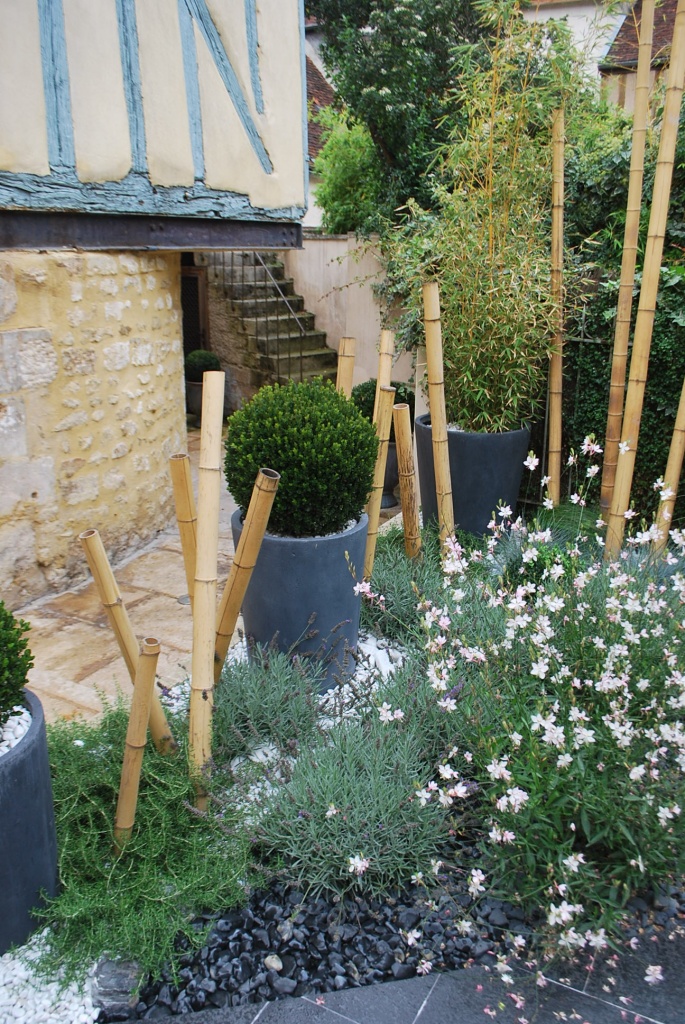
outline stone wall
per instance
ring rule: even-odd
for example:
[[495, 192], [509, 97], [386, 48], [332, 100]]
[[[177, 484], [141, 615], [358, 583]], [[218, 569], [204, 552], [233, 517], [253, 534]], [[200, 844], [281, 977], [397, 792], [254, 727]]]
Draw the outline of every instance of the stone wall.
[[83, 530], [96, 527], [113, 562], [146, 543], [174, 518], [167, 457], [186, 448], [186, 427], [183, 385], [179, 255], [166, 255], [0, 252], [0, 597], [11, 609], [87, 577], [87, 569], [78, 536]]

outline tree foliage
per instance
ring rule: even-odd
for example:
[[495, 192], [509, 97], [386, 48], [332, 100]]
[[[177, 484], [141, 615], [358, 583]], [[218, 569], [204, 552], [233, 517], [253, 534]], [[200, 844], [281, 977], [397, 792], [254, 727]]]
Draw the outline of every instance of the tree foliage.
[[[395, 209], [403, 205], [410, 196], [426, 202], [429, 194], [429, 167], [439, 146], [445, 142], [453, 125], [454, 104], [448, 96], [458, 80], [459, 46], [474, 41], [483, 33], [474, 0], [307, 0], [307, 12], [316, 17], [324, 35], [323, 57], [334, 85], [349, 114], [351, 127], [364, 125], [375, 148], [376, 166], [383, 187], [378, 191], [378, 207], [391, 219]], [[361, 225], [352, 215], [343, 230], [357, 230]], [[349, 142], [362, 142], [358, 133]], [[329, 169], [335, 166], [333, 160], [326, 160]]]

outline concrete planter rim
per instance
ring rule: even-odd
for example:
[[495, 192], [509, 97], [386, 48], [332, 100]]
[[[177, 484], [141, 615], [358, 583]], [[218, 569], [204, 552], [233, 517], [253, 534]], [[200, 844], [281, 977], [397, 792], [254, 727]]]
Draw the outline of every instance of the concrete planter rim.
[[0, 769], [5, 768], [22, 756], [22, 745], [26, 745], [35, 740], [35, 736], [40, 730], [44, 721], [44, 712], [40, 700], [34, 692], [25, 687], [23, 693], [23, 705], [29, 712], [31, 716], [31, 725], [20, 741], [16, 744], [0, 758]]
[[[285, 541], [296, 544], [305, 544], [312, 541], [343, 537], [351, 532], [362, 524], [368, 522], [368, 515], [363, 511], [358, 518], [351, 520], [344, 530], [333, 533], [326, 534], [308, 535], [296, 537], [291, 534], [274, 534], [266, 530], [264, 536], [274, 541]], [[246, 513], [243, 509], [239, 507], [232, 514], [232, 524], [234, 519], [242, 527]]]

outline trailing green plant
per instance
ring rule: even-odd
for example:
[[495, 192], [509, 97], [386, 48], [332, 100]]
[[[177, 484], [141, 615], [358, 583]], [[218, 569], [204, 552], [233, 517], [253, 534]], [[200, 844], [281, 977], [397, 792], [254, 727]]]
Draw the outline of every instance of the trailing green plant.
[[490, 18], [495, 39], [486, 47], [487, 59], [467, 61], [459, 85], [459, 99], [469, 115], [467, 128], [453, 130], [440, 153], [429, 210], [410, 199], [405, 222], [381, 237], [381, 249], [387, 264], [386, 298], [403, 302], [404, 310], [396, 329], [401, 344], [412, 346], [421, 340], [422, 284], [433, 279], [440, 285], [446, 408], [449, 422], [470, 431], [519, 429], [540, 408], [558, 316], [551, 292], [549, 222], [551, 195], [551, 130], [554, 113], [579, 79], [565, 28], [556, 22], [528, 23], [520, 19], [519, 3], [482, 6]]
[[[373, 420], [373, 415], [377, 382], [375, 377], [354, 386], [351, 393], [351, 399], [369, 421]], [[414, 389], [404, 382], [395, 381], [390, 384], [395, 390], [394, 404], [405, 403], [409, 406], [411, 424], [413, 428], [415, 401]], [[392, 420], [389, 440], [392, 444], [395, 440], [394, 423]]]
[[30, 628], [28, 623], [20, 619], [16, 619], [10, 610], [0, 600], [0, 727], [5, 723], [15, 707], [23, 704], [23, 691], [26, 684], [28, 673], [33, 663], [33, 657], [28, 647], [28, 640], [24, 635]]
[[226, 443], [225, 472], [229, 490], [242, 510], [247, 510], [258, 471], [262, 468], [274, 469], [281, 477], [269, 520], [269, 529], [272, 533], [297, 537], [323, 535], [343, 531], [350, 521], [360, 517], [371, 488], [378, 444], [374, 429], [352, 402], [336, 390], [332, 383], [319, 380], [264, 386], [251, 400], [231, 417]]
[[216, 371], [221, 370], [221, 364], [218, 356], [213, 352], [203, 349], [197, 349], [188, 353], [185, 359], [184, 364], [185, 377], [189, 381], [198, 383], [202, 383], [204, 371]]
[[244, 900], [251, 877], [248, 840], [239, 826], [236, 809], [224, 809], [222, 820], [193, 812], [194, 789], [189, 777], [187, 754], [183, 748], [175, 757], [161, 756], [149, 742], [144, 755], [135, 827], [121, 857], [114, 854], [113, 829], [128, 716], [123, 703], [106, 707], [101, 722], [61, 721], [47, 727], [58, 843], [60, 892], [40, 914], [51, 927], [47, 935], [50, 947], [41, 964], [48, 973], [58, 965], [76, 977], [102, 956], [137, 961], [143, 971], [159, 972], [164, 966], [176, 967], [183, 946], [194, 949], [202, 944], [204, 934], [191, 924], [193, 915], [206, 909], [224, 909]]

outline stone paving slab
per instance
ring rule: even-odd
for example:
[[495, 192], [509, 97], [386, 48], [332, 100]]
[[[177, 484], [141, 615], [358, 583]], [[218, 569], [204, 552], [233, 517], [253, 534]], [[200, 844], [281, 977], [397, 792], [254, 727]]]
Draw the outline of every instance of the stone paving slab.
[[[679, 995], [666, 984], [652, 987], [641, 984], [640, 1005], [615, 1002], [616, 996], [602, 997], [551, 981], [541, 989], [532, 974], [517, 971], [513, 986], [506, 986], [493, 970], [475, 966], [458, 971], [346, 990], [317, 997], [312, 995], [241, 1007], [199, 1011], [189, 1015], [190, 1024], [334, 1024], [480, 1024], [491, 1019], [501, 1024], [558, 1024], [563, 1021], [591, 1024], [681, 1024], [685, 1017]], [[180, 1018], [156, 1013], [151, 1019], [170, 1022]], [[685, 968], [685, 951], [681, 945], [679, 950], [680, 962]]]

